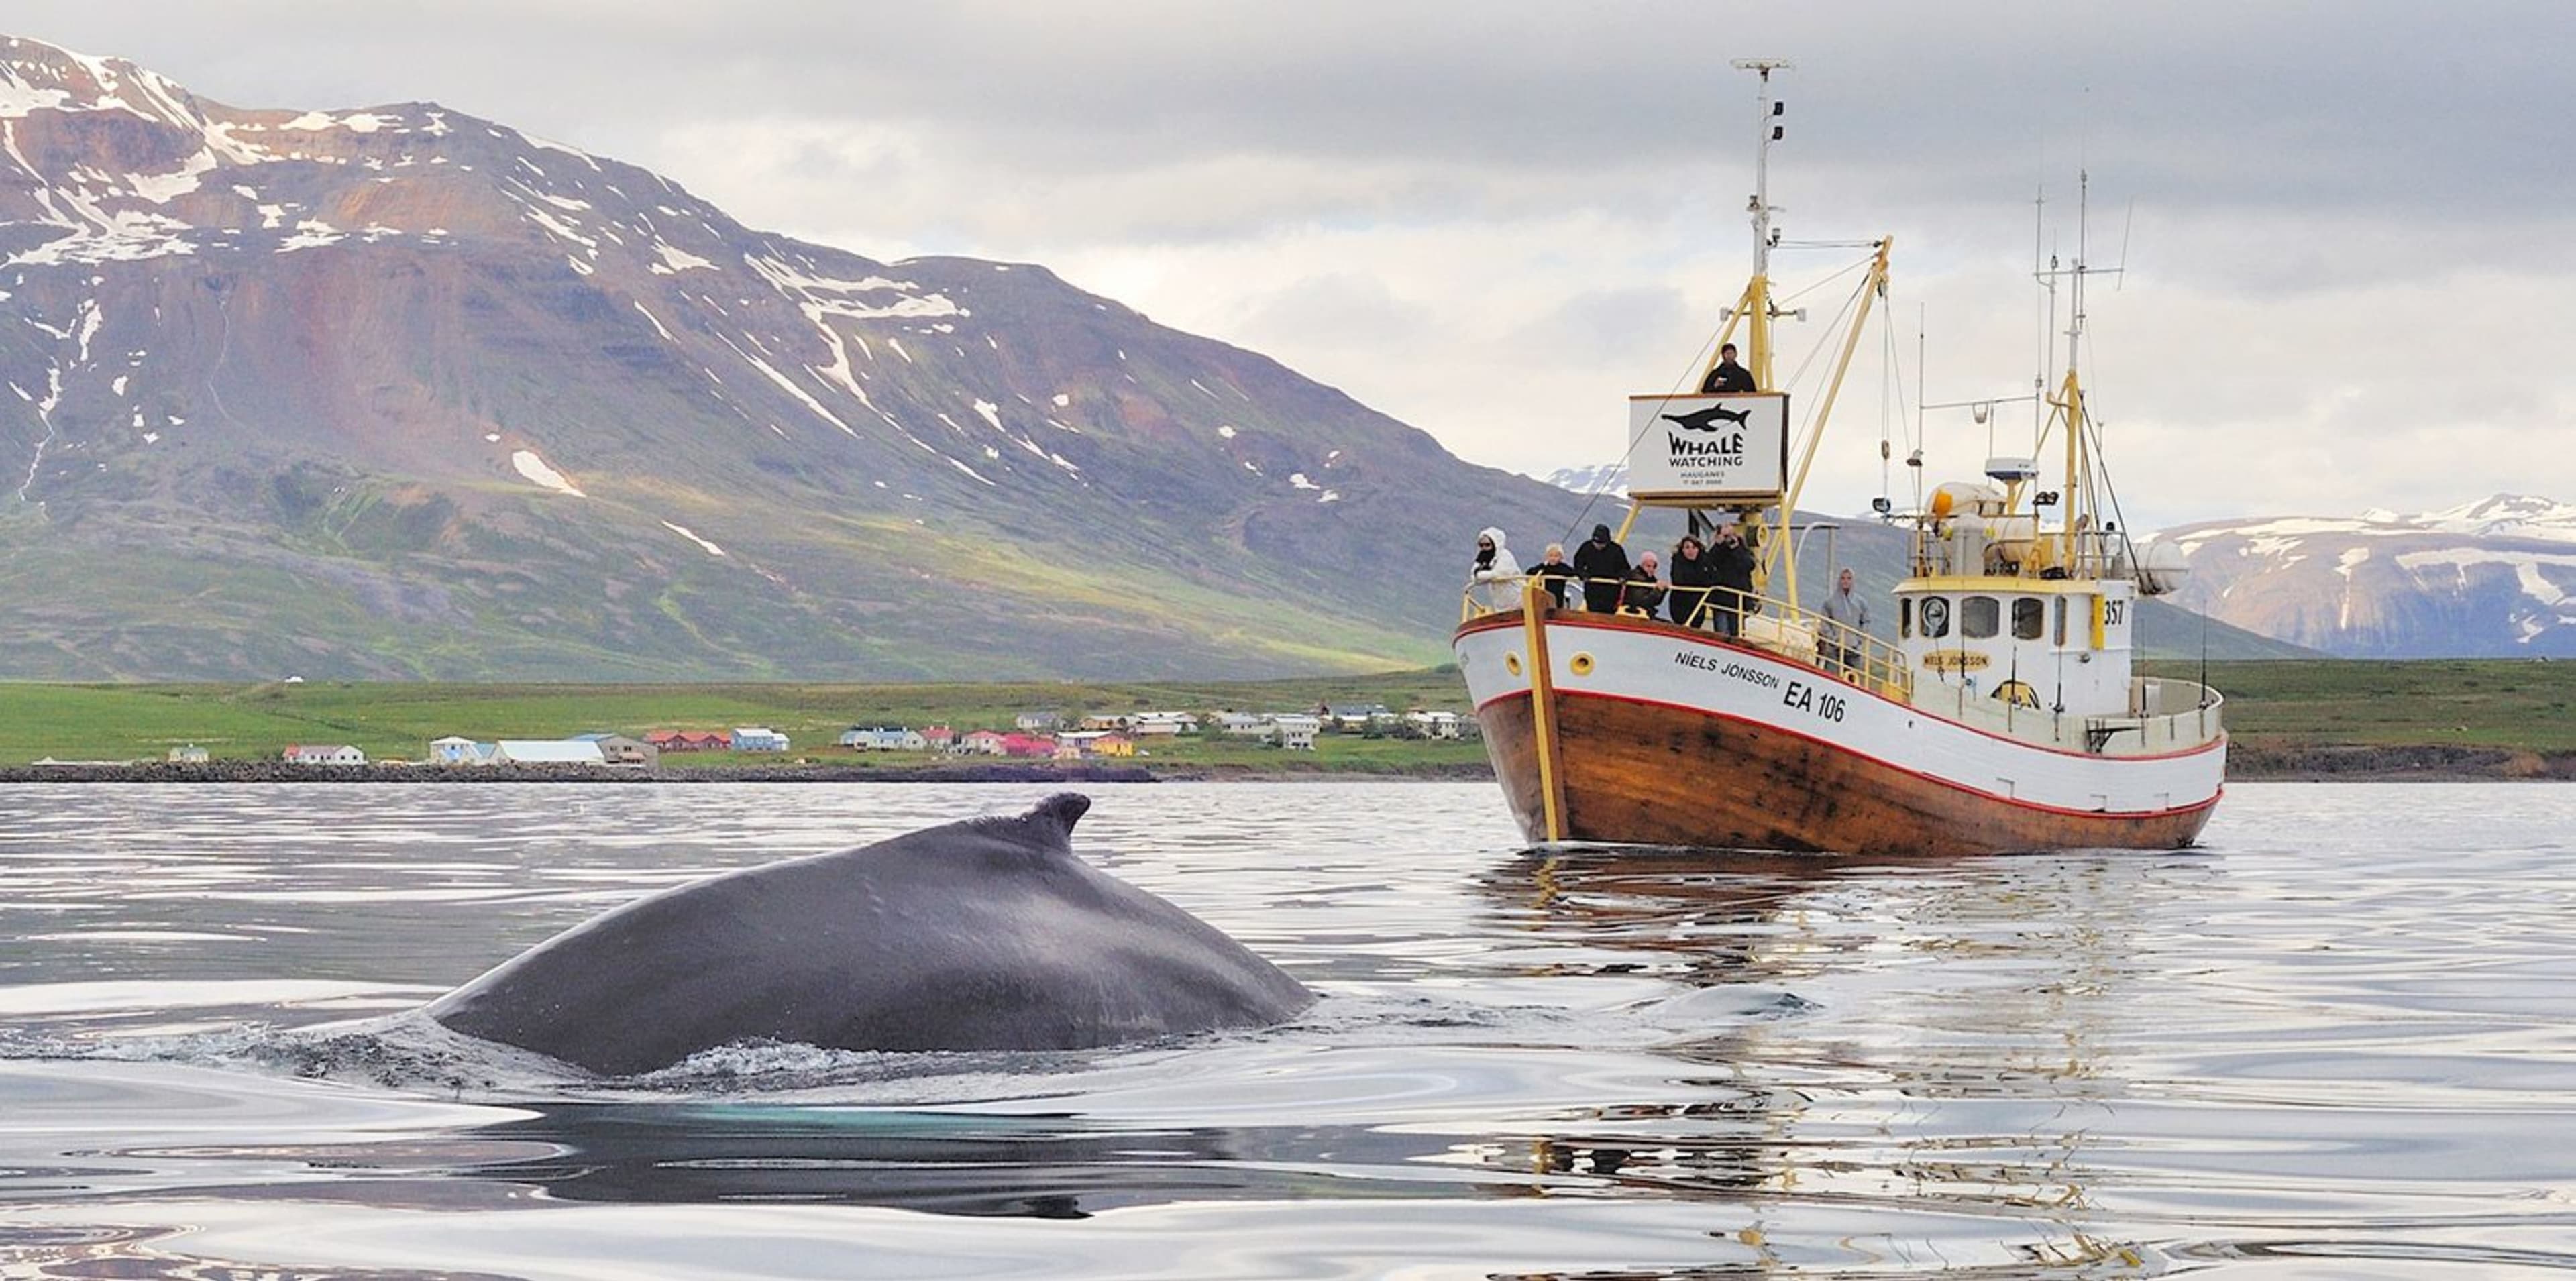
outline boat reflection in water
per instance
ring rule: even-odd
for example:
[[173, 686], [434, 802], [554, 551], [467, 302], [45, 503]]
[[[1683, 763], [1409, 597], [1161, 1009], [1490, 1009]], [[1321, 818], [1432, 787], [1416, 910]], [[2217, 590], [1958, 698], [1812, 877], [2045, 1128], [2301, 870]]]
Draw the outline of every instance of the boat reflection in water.
[[[1914, 1216], [1947, 1211], [2020, 1220], [2032, 1235], [2012, 1248], [2032, 1265], [2140, 1267], [2149, 1248], [2093, 1235], [2094, 1190], [2124, 1173], [2087, 1149], [2092, 1135], [2133, 1093], [2121, 1059], [2130, 1046], [2152, 1044], [2121, 1012], [2150, 972], [2133, 962], [2129, 922], [2142, 890], [2193, 868], [2187, 857], [2141, 860], [2135, 853], [1891, 860], [1595, 845], [1530, 851], [1479, 880], [1497, 927], [1524, 935], [1523, 975], [1652, 980], [1626, 1004], [1669, 1076], [1556, 1118], [1505, 1160], [1540, 1174], [1588, 1176], [1597, 1183], [1547, 1183], [1545, 1194], [1633, 1198], [1643, 1193], [1744, 1203], [1746, 1214], [1710, 1226], [1763, 1250], [1769, 1221], [1825, 1208]], [[1833, 992], [1832, 1007], [1800, 997], [1801, 989]]]

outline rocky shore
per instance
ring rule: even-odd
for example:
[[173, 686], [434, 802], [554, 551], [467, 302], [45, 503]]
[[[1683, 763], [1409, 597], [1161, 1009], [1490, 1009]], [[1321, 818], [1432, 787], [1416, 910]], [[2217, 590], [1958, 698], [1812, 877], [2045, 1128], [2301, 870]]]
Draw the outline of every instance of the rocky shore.
[[2239, 744], [2229, 748], [2228, 771], [2229, 781], [2576, 781], [2576, 752], [2539, 753], [2528, 750], [2431, 745], [2383, 746], [2253, 747]]

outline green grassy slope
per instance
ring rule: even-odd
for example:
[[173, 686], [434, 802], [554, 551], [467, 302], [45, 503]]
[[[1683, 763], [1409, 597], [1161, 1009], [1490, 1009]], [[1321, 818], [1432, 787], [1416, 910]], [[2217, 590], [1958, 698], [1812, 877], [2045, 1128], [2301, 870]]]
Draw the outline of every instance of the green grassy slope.
[[[2317, 660], [2210, 662], [2208, 682], [2226, 696], [2226, 724], [2237, 743], [2263, 747], [2398, 746], [2432, 745], [2551, 752], [2576, 751], [2576, 663], [2520, 660]], [[2196, 662], [2147, 664], [2152, 674], [2194, 679], [2200, 669]]]

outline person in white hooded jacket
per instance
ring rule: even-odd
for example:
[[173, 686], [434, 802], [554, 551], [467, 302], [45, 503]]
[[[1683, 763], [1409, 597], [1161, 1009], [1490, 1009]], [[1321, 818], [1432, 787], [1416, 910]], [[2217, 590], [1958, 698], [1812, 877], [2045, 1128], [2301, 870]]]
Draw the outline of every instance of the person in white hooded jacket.
[[1497, 610], [1519, 608], [1522, 592], [1521, 567], [1506, 545], [1504, 532], [1499, 528], [1489, 527], [1478, 533], [1477, 550], [1470, 577], [1474, 598], [1485, 608]]

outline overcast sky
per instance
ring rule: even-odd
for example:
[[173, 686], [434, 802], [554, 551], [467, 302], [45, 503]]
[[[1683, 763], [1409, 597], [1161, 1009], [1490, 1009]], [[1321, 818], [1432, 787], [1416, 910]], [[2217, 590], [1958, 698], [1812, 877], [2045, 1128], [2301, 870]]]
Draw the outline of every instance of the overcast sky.
[[[1900, 394], [1873, 361], [1854, 375], [1806, 505], [1852, 512], [1880, 491], [1882, 423], [1903, 451], [1920, 350], [1931, 401], [2027, 392], [2036, 359], [2033, 196], [2047, 192], [2048, 244], [2073, 255], [2076, 172], [2092, 171], [2091, 259], [2126, 270], [2094, 284], [2088, 376], [2131, 522], [2448, 507], [2500, 490], [2576, 499], [2576, 2], [2398, 4], [2372, 0], [1815, 4], [1072, 0], [976, 2], [483, 0], [347, 5], [10, 0], [0, 30], [145, 64], [207, 96], [239, 105], [332, 109], [427, 99], [658, 170], [749, 223], [887, 259], [934, 251], [1040, 263], [1169, 324], [1255, 349], [1432, 433], [1463, 457], [1536, 474], [1617, 456], [1628, 393], [1665, 390], [1687, 375], [1749, 268], [1753, 80], [1729, 60], [1786, 57], [1787, 139], [1773, 153], [1773, 194], [1790, 240], [1897, 236], [1891, 344], [1905, 372]], [[1926, 448], [1942, 477], [1977, 470], [1988, 431], [1953, 413], [1931, 417]], [[1775, 273], [1792, 289], [1860, 256], [1842, 248], [1784, 256]], [[1786, 327], [1782, 370], [1804, 359], [1822, 325]], [[1839, 282], [1805, 297], [1821, 316], [1841, 304]], [[2006, 408], [1995, 426], [2027, 433], [2027, 411]]]

